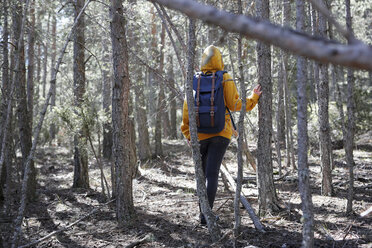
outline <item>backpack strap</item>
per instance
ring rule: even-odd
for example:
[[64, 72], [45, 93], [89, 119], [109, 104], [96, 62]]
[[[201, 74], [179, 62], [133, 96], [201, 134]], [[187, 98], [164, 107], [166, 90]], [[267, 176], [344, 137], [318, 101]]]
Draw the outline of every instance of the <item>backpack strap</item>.
[[211, 126], [214, 127], [214, 99], [215, 83], [215, 73], [213, 72], [212, 76], [212, 80], [211, 97], [210, 99], [211, 103], [211, 108], [210, 112], [211, 120]]
[[196, 101], [197, 105], [196, 110], [196, 115], [197, 127], [200, 127], [199, 111], [200, 101], [200, 85], [201, 75], [198, 75], [198, 81], [196, 95]]

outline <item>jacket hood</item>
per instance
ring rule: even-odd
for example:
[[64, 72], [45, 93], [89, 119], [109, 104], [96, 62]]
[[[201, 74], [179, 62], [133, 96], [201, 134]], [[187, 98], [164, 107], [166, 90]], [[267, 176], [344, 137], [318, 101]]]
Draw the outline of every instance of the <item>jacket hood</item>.
[[224, 64], [222, 60], [222, 56], [220, 50], [216, 47], [212, 45], [210, 45], [204, 50], [201, 61], [201, 69], [203, 72], [210, 71], [220, 71], [224, 70]]

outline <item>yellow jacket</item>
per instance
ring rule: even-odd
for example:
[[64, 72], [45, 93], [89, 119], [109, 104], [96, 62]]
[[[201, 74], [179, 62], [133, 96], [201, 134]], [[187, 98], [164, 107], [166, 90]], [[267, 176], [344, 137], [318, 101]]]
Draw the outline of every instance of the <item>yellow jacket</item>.
[[[224, 100], [225, 104], [229, 109], [231, 111], [240, 111], [242, 106], [242, 102], [237, 91], [236, 85], [229, 74], [225, 73], [223, 77]], [[205, 49], [202, 58], [201, 65], [201, 69], [204, 73], [208, 71], [213, 72], [220, 71], [224, 70], [224, 66], [221, 54], [218, 48], [212, 45]], [[226, 110], [225, 119], [225, 127], [221, 132], [212, 134], [198, 133], [199, 140], [204, 140], [212, 137], [219, 136], [225, 137], [231, 139], [233, 131], [232, 122], [231, 124], [230, 116]], [[189, 121], [188, 114], [188, 107], [185, 99], [183, 107], [183, 118], [181, 126], [181, 130], [184, 136], [190, 141]], [[252, 92], [252, 94], [248, 99], [247, 97], [246, 111], [249, 111], [253, 109], [257, 103], [260, 96]]]

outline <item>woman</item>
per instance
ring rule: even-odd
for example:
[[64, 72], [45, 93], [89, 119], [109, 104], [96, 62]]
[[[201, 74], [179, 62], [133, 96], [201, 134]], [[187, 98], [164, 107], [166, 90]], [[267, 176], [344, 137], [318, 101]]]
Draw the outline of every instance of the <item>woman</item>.
[[[207, 194], [210, 207], [213, 208], [213, 205], [218, 185], [218, 177], [221, 163], [233, 133], [233, 129], [229, 113], [226, 110], [225, 119], [225, 127], [220, 133], [198, 133], [198, 137], [200, 145], [200, 151], [202, 159], [202, 166], [206, 180]], [[201, 71], [204, 73], [223, 71], [224, 67], [221, 54], [218, 48], [212, 45], [204, 50], [201, 62]], [[230, 75], [227, 73], [223, 73], [223, 87], [224, 101], [227, 108], [231, 111], [239, 111], [242, 106], [242, 102], [237, 91], [236, 86]], [[181, 127], [182, 132], [189, 143], [190, 139], [188, 109], [186, 101], [184, 101], [183, 112], [183, 121]], [[257, 85], [254, 89], [252, 95], [248, 98], [247, 98], [246, 111], [252, 110], [256, 105], [261, 94], [261, 86]], [[200, 220], [202, 225], [207, 224], [203, 214], [200, 214]]]

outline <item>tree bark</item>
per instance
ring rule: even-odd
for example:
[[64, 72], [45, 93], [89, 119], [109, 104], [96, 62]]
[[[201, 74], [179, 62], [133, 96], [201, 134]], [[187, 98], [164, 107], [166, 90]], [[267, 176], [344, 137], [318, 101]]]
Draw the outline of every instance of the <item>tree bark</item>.
[[[330, 159], [330, 154], [331, 152], [329, 144], [330, 137], [329, 116], [328, 108], [329, 102], [329, 86], [328, 65], [324, 64], [320, 64], [320, 78], [318, 92], [318, 109], [319, 133], [320, 155], [322, 174], [321, 195], [331, 196], [333, 191], [332, 188], [332, 180], [331, 173], [332, 171]], [[320, 33], [322, 37], [327, 37], [327, 24], [326, 17], [319, 13], [319, 23]]]
[[[20, 144], [22, 156], [22, 175], [24, 174], [25, 164], [32, 145], [32, 134], [31, 125], [29, 117], [27, 96], [26, 89], [26, 74], [24, 44], [24, 39], [23, 41], [24, 34], [22, 34], [22, 24], [22, 14], [23, 9], [22, 2], [24, 1], [17, 1], [14, 7], [15, 7], [13, 15], [13, 28], [15, 40], [15, 44], [17, 44], [15, 53], [17, 54], [16, 59], [16, 66], [19, 65], [16, 69], [14, 73], [13, 80], [13, 84], [15, 84], [16, 90], [15, 92], [17, 97], [16, 105], [17, 119], [17, 125], [19, 130]], [[28, 183], [27, 200], [30, 201], [34, 200], [36, 196], [36, 170], [33, 161], [31, 161], [30, 168], [31, 172], [28, 179]]]
[[256, 39], [279, 47], [295, 54], [303, 56], [325, 63], [332, 63], [355, 68], [360, 69], [372, 70], [372, 48], [361, 41], [357, 41], [350, 45], [343, 45], [336, 42], [325, 39], [312, 37], [302, 32], [297, 32], [287, 28], [283, 28], [268, 22], [263, 22], [249, 17], [236, 15], [201, 4], [191, 0], [150, 0], [148, 1], [156, 2], [173, 9], [180, 11], [193, 18], [198, 18], [205, 22], [216, 25], [228, 31], [244, 34], [247, 38]]
[[[258, 191], [259, 211], [260, 215], [264, 215], [268, 212], [278, 210], [276, 193], [273, 178], [272, 155], [272, 106], [272, 93], [271, 70], [271, 57], [270, 46], [262, 43], [258, 42], [256, 47], [258, 68], [258, 81], [262, 88], [263, 93], [258, 104], [259, 116], [258, 125], [259, 127], [257, 165], [257, 181]], [[256, 11], [260, 20], [269, 20], [269, 0], [256, 0]]]
[[[347, 115], [348, 119], [347, 124], [346, 140], [345, 147], [346, 159], [349, 171], [349, 180], [347, 202], [346, 213], [350, 214], [352, 211], [352, 203], [354, 196], [354, 165], [353, 150], [354, 144], [355, 122], [355, 116], [354, 89], [354, 85], [355, 81], [354, 74], [353, 70], [349, 68], [347, 72]], [[352, 19], [350, 7], [350, 0], [345, 0], [346, 12], [346, 24], [349, 32], [353, 34], [352, 23]]]
[[[46, 92], [47, 74], [48, 54], [49, 41], [48, 41], [49, 39], [46, 39], [46, 40], [43, 45], [43, 53], [44, 51], [43, 58], [43, 80], [42, 95], [44, 99], [46, 96]], [[50, 14], [48, 14], [48, 17], [46, 25], [47, 25], [47, 35], [49, 38], [50, 29]]]
[[[240, 199], [242, 186], [243, 168], [243, 162], [244, 164], [243, 156], [243, 152], [244, 148], [243, 145], [244, 139], [243, 141], [244, 135], [244, 119], [246, 111], [246, 95], [244, 75], [243, 67], [242, 52], [242, 44], [243, 36], [239, 34], [237, 51], [238, 55], [239, 73], [240, 94], [242, 101], [242, 105], [239, 118], [238, 125], [239, 136], [237, 141], [238, 145], [237, 159], [238, 163], [237, 179], [235, 192], [234, 203], [234, 215], [235, 219], [234, 228], [234, 240], [236, 244], [239, 233], [241, 223], [240, 208]], [[238, 0], [238, 13], [242, 15], [242, 4], [241, 0]]]
[[[297, 93], [298, 95], [297, 100], [298, 104], [297, 111], [298, 117], [297, 121], [298, 133], [298, 168], [299, 188], [302, 204], [303, 217], [302, 247], [306, 248], [310, 248], [314, 246], [314, 229], [313, 210], [309, 177], [310, 179], [310, 173], [308, 165], [308, 159], [307, 155], [308, 149], [307, 116], [306, 75], [306, 60], [302, 57], [297, 57]], [[296, 26], [298, 31], [303, 31], [304, 27], [304, 2], [301, 0], [296, 0]]]
[[28, 111], [31, 131], [32, 129], [33, 118], [34, 98], [34, 75], [35, 47], [35, 0], [32, 0], [30, 4], [30, 19], [32, 19], [28, 22], [30, 23], [28, 39], [28, 66], [27, 83], [27, 87]]
[[[85, 42], [84, 29], [85, 31], [84, 13], [77, 23], [74, 35], [74, 64], [73, 68], [74, 86], [74, 98], [75, 96], [74, 105], [76, 106], [76, 110], [79, 114], [81, 112], [82, 104], [84, 100], [85, 88], [85, 58], [84, 54], [85, 48]], [[73, 188], [89, 188], [88, 161], [88, 157], [86, 145], [87, 142], [84, 128], [82, 127], [74, 137], [74, 169]], [[75, 18], [77, 17], [84, 5], [84, 0], [75, 0]]]
[[[2, 52], [3, 56], [2, 69], [2, 95], [0, 107], [1, 107], [0, 125], [1, 126], [0, 133], [0, 174], [1, 172], [0, 181], [0, 202], [4, 199], [3, 194], [3, 187], [5, 184], [7, 177], [7, 164], [10, 168], [11, 164], [9, 160], [5, 159], [5, 154], [9, 154], [9, 147], [6, 140], [4, 140], [4, 136], [12, 129], [7, 129], [6, 121], [8, 114], [8, 103], [10, 96], [10, 87], [9, 64], [9, 51], [8, 38], [9, 34], [8, 25], [8, 8], [7, 1], [4, 1], [3, 6], [3, 16], [4, 20], [3, 25], [3, 38], [2, 36], [3, 43], [3, 47]], [[9, 117], [12, 118], [12, 113], [9, 113]], [[7, 161], [7, 163], [3, 163], [3, 161]], [[10, 132], [10, 137], [12, 136]], [[8, 184], [8, 189], [10, 186]], [[12, 112], [12, 109], [9, 110]]]
[[186, 89], [186, 95], [188, 108], [190, 128], [190, 134], [192, 150], [192, 154], [194, 163], [196, 180], [197, 186], [197, 192], [199, 199], [201, 210], [204, 215], [206, 219], [209, 232], [211, 236], [213, 243], [219, 240], [221, 236], [220, 230], [216, 223], [215, 218], [209, 205], [207, 198], [205, 181], [200, 152], [200, 147], [198, 139], [196, 122], [196, 118], [194, 104], [194, 99], [192, 91], [192, 86], [194, 70], [195, 52], [196, 45], [195, 28], [195, 22], [193, 19], [189, 19], [189, 28], [188, 33], [189, 37], [188, 41], [187, 66], [187, 78], [185, 83]]
[[144, 91], [144, 79], [142, 73], [141, 67], [138, 67], [136, 73], [137, 77], [135, 90], [136, 92], [135, 97], [135, 101], [137, 125], [137, 130], [139, 130], [138, 149], [138, 155], [140, 160], [143, 161], [150, 159], [152, 155], [151, 150], [149, 134], [145, 100]]
[[[51, 56], [51, 67], [52, 69], [55, 64], [56, 56], [56, 36], [57, 20], [56, 15], [57, 14], [53, 13], [52, 22], [52, 35]], [[49, 142], [52, 142], [55, 138], [57, 130], [55, 123], [51, 123], [49, 133], [50, 138]], [[51, 102], [51, 111], [56, 105], [56, 88], [55, 86], [52, 93]], [[79, 13], [78, 11], [77, 15]]]
[[[286, 130], [286, 151], [287, 149], [286, 164], [288, 168], [292, 164], [292, 167], [293, 172], [296, 168], [294, 150], [293, 146], [294, 142], [293, 141], [292, 125], [291, 104], [290, 97], [291, 99], [291, 93], [288, 86], [288, 80], [289, 64], [288, 66], [289, 55], [283, 51], [281, 53], [281, 60], [282, 62], [280, 71], [281, 70], [283, 74], [284, 100], [285, 121], [286, 125], [285, 132]], [[291, 8], [290, 1], [284, 1], [283, 6], [283, 26], [289, 27], [291, 18]]]
[[[102, 88], [102, 95], [103, 99], [102, 103], [102, 107], [106, 115], [109, 115], [111, 102], [111, 90], [112, 80], [110, 67], [110, 57], [108, 52], [109, 50], [106, 39], [104, 38], [102, 39], [103, 57], [102, 59], [103, 63]], [[112, 155], [112, 140], [113, 142], [112, 134], [112, 126], [111, 121], [106, 121], [108, 122], [103, 123], [103, 157], [110, 160]]]
[[131, 167], [130, 159], [131, 141], [129, 118], [130, 82], [128, 67], [128, 51], [126, 35], [126, 21], [123, 13], [124, 11], [121, 0], [111, 0], [110, 17], [111, 21], [110, 26], [112, 44], [113, 58], [113, 66], [114, 76], [112, 96], [112, 112], [113, 134], [113, 159], [115, 166], [115, 171], [116, 175], [111, 175], [116, 177], [116, 216], [120, 226], [131, 224], [135, 216], [135, 211], [133, 201], [133, 193], [132, 184], [134, 170]]
[[[162, 139], [163, 128], [162, 121], [162, 114], [164, 98], [164, 88], [162, 83], [159, 77], [155, 76], [155, 80], [158, 85], [159, 89], [157, 97], [156, 111], [155, 130], [155, 156], [163, 156]], [[153, 44], [152, 46], [154, 58], [157, 63], [159, 63], [159, 72], [162, 73], [163, 67], [163, 57], [162, 55], [163, 45], [161, 46], [160, 51], [161, 52], [156, 51], [157, 47], [157, 43], [156, 32], [153, 31]], [[161, 35], [161, 42], [165, 41], [164, 40], [164, 28], [162, 28]], [[154, 18], [153, 27], [156, 31], [155, 23], [155, 20]], [[164, 25], [161, 26], [164, 27]]]
[[[177, 139], [177, 95], [171, 89], [170, 94], [170, 138], [173, 139]], [[175, 88], [175, 79], [173, 67], [173, 59], [172, 55], [169, 55], [168, 64], [168, 77], [170, 84], [171, 82], [171, 87]]]

